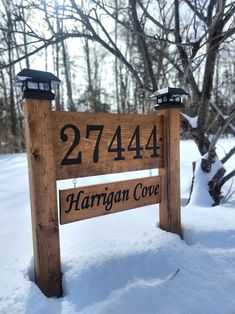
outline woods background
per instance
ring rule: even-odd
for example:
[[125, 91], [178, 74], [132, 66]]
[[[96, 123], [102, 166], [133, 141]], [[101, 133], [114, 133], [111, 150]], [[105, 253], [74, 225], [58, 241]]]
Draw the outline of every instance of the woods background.
[[[185, 112], [190, 116], [198, 116], [197, 130], [189, 130], [191, 126], [184, 123], [184, 130], [193, 133], [203, 154], [209, 147], [204, 135], [213, 133], [226, 115], [233, 109], [235, 97], [235, 45], [234, 41], [235, 23], [234, 13], [235, 6], [233, 1], [199, 0], [170, 1], [158, 0], [103, 1], [95, 0], [44, 0], [40, 1], [22, 0], [0, 0], [1, 13], [0, 28], [1, 35], [0, 50], [0, 152], [18, 152], [24, 150], [23, 122], [20, 92], [12, 85], [15, 75], [24, 67], [50, 71], [59, 77], [62, 82], [55, 101], [56, 109], [83, 111], [112, 111], [121, 113], [144, 112], [152, 111], [153, 104], [149, 100], [150, 93], [165, 86], [183, 87], [191, 96], [186, 105]], [[226, 133], [234, 134], [234, 129], [231, 124]]]

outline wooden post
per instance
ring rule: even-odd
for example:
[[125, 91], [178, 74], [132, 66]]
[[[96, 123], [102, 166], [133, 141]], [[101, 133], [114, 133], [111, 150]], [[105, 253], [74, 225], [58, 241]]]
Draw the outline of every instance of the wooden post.
[[35, 275], [36, 283], [45, 295], [49, 297], [58, 297], [62, 296], [62, 279], [60, 265], [60, 256], [59, 233], [57, 207], [56, 177], [53, 144], [51, 101], [49, 100], [26, 99], [24, 108], [25, 118], [26, 140], [29, 169], [30, 190], [33, 238], [34, 257], [35, 267]]
[[162, 196], [160, 206], [160, 228], [167, 231], [175, 233], [181, 235], [181, 226], [180, 203], [180, 156], [179, 146], [180, 140], [180, 109], [176, 108], [170, 108], [166, 109], [161, 109], [160, 113], [164, 116], [164, 141], [165, 145], [164, 152], [165, 167], [159, 170], [162, 180]]

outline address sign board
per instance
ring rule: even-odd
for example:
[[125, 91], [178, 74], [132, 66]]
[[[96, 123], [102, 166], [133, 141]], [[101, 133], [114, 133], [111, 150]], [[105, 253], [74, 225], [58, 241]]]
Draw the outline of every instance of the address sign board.
[[57, 111], [52, 113], [53, 117], [54, 133], [54, 147], [56, 163], [56, 171], [57, 179], [64, 179], [120, 172], [163, 167], [163, 116], [157, 115], [151, 115], [94, 113], [61, 112]]
[[[64, 179], [127, 171], [163, 167], [163, 117], [159, 115], [137, 115], [97, 113], [75, 113], [53, 112], [55, 158], [57, 179]], [[155, 203], [159, 203], [160, 197], [160, 181], [157, 176], [148, 180], [144, 179], [117, 182], [103, 185], [98, 185], [76, 189], [60, 191], [60, 220], [61, 224], [125, 210]], [[143, 196], [139, 196], [141, 187]]]
[[65, 190], [60, 191], [60, 220], [61, 224], [99, 216], [107, 214], [148, 205], [159, 203], [161, 194], [160, 187], [160, 176], [153, 176], [153, 177], [116, 182], [105, 184], [94, 185], [90, 186]]
[[[35, 269], [36, 283], [47, 296], [62, 296], [62, 278], [60, 256], [60, 248], [58, 219], [63, 224], [157, 203], [160, 203], [159, 217], [160, 225], [162, 229], [180, 234], [179, 173], [179, 109], [173, 109], [162, 110], [161, 114], [142, 115], [132, 114], [85, 113], [52, 111], [50, 101], [41, 99], [26, 99], [24, 110], [25, 115], [26, 142], [29, 167], [29, 171], [31, 206]], [[90, 176], [148, 169], [159, 168], [159, 176], [93, 185], [68, 189], [59, 191], [59, 216], [58, 211], [56, 181]]]
[[[179, 152], [180, 128], [180, 109], [182, 105], [180, 95], [188, 94], [180, 88], [169, 88], [155, 92], [151, 98], [156, 99], [157, 103], [155, 107], [160, 114], [142, 115], [134, 114], [85, 113], [52, 111], [51, 101], [56, 97], [51, 91], [52, 85], [56, 85], [61, 81], [51, 73], [29, 69], [23, 69], [17, 76], [15, 81], [22, 89], [25, 100], [24, 109], [26, 142], [29, 171], [30, 192], [35, 276], [35, 282], [44, 294], [49, 297], [59, 297], [63, 296], [60, 253], [59, 218], [61, 224], [99, 216], [147, 205], [159, 203], [159, 226], [164, 230], [181, 234], [180, 205]], [[90, 176], [148, 169], [159, 168], [159, 176], [93, 185], [68, 189], [59, 191], [59, 216], [58, 211], [57, 189], [56, 181]]]

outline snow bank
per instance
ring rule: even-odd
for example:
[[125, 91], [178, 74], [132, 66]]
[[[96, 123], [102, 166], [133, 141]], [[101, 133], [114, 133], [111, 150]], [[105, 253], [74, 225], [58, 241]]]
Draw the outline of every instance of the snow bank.
[[[175, 314], [201, 314], [216, 313], [230, 314], [235, 313], [235, 202], [215, 207], [203, 207], [195, 200], [193, 205], [182, 208], [182, 219], [184, 240], [173, 234], [165, 232], [156, 227], [158, 223], [158, 206], [154, 205], [133, 210], [65, 225], [60, 228], [62, 270], [63, 276], [64, 297], [59, 299], [47, 299], [30, 279], [32, 276], [32, 245], [26, 155], [0, 156], [0, 225], [1, 269], [0, 292], [0, 314], [39, 314], [43, 313], [58, 314], [74, 314], [78, 313], [89, 314], [154, 314], [158, 313]], [[183, 197], [187, 197], [190, 185], [191, 173], [191, 162], [197, 158], [197, 153], [191, 141], [186, 141], [181, 144], [181, 184]], [[226, 139], [221, 145], [227, 145]]]

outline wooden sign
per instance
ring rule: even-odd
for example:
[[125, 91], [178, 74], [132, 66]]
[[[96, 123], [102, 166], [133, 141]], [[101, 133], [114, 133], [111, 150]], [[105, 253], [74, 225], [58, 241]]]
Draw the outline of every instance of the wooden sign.
[[59, 191], [60, 207], [60, 223], [63, 224], [99, 216], [122, 211], [148, 205], [159, 203], [161, 196], [161, 184], [160, 186], [161, 179], [158, 175], [153, 177], [143, 178], [125, 181], [122, 181], [104, 184], [95, 185]]
[[163, 116], [159, 115], [145, 115], [135, 114], [131, 115], [125, 114], [95, 113], [61, 112], [57, 111], [52, 113], [53, 125], [54, 153], [56, 165], [56, 173], [57, 179], [64, 179], [120, 172], [163, 167], [164, 138], [163, 129]]
[[145, 178], [60, 191], [60, 212], [62, 224], [70, 222], [160, 202], [159, 226], [163, 229], [181, 235], [180, 212], [179, 147], [179, 108], [171, 108], [161, 111], [161, 115], [121, 115], [98, 113], [59, 112], [51, 110], [51, 102], [46, 99], [26, 99], [24, 108], [25, 116], [26, 141], [29, 171], [33, 240], [35, 271], [35, 281], [44, 294], [49, 297], [62, 296], [62, 278], [60, 258], [60, 247], [56, 180], [137, 170], [155, 168], [159, 168], [159, 177]]

